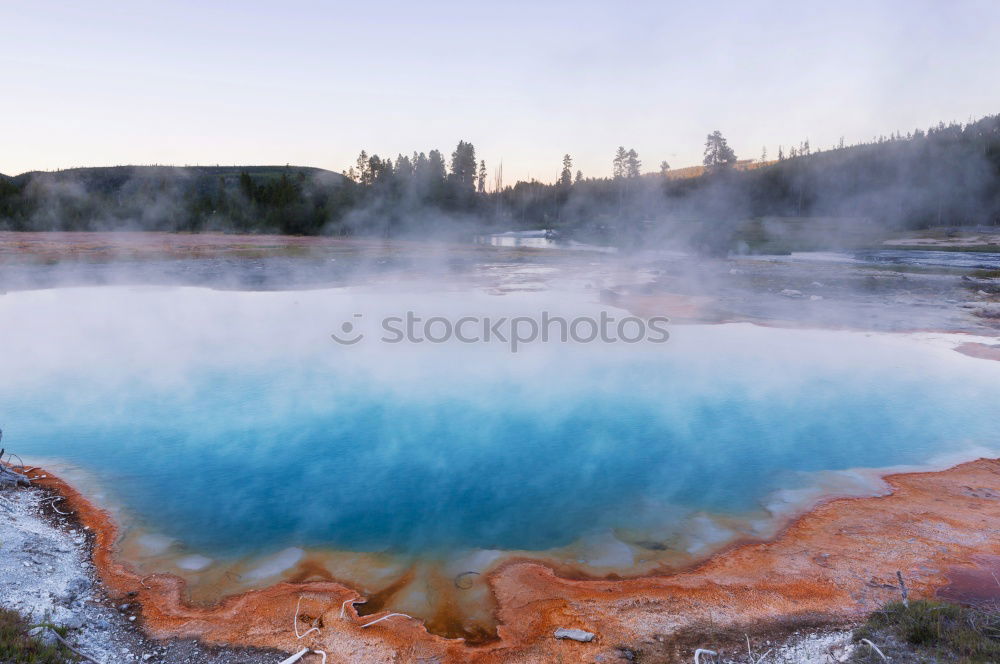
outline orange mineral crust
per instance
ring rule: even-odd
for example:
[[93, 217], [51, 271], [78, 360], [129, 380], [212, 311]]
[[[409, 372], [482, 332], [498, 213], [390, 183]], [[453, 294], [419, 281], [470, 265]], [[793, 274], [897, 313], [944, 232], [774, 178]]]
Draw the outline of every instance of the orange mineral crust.
[[[183, 602], [183, 582], [166, 574], [141, 578], [115, 558], [116, 527], [107, 516], [61, 480], [49, 477], [37, 483], [62, 493], [67, 504], [95, 534], [93, 559], [111, 595], [141, 604], [143, 625], [153, 637], [196, 637], [208, 643], [274, 647], [294, 653], [306, 647], [327, 652], [330, 662], [593, 662], [598, 655], [614, 662], [620, 647], [639, 647], [706, 624], [723, 628], [803, 620], [839, 622], [854, 619], [899, 596], [895, 573], [901, 570], [912, 597], [928, 596], [952, 582], [948, 575], [976, 569], [978, 560], [1000, 555], [1000, 461], [983, 459], [938, 472], [907, 473], [886, 477], [892, 493], [881, 497], [832, 499], [800, 517], [771, 542], [737, 544], [688, 572], [621, 580], [567, 579], [539, 562], [512, 561], [498, 567], [488, 579], [497, 604], [498, 638], [474, 645], [432, 634], [417, 619], [380, 612], [360, 617], [351, 602], [365, 599], [343, 582], [285, 583], [231, 597], [213, 606], [193, 606]], [[588, 643], [553, 638], [559, 627], [584, 629], [597, 637]], [[320, 661], [320, 655], [309, 655], [303, 662]]]

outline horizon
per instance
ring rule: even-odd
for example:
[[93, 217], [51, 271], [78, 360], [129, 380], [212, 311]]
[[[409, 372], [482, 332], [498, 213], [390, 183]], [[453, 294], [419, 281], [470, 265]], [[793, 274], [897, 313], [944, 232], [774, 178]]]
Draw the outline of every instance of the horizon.
[[[277, 163], [234, 163], [230, 164], [214, 163], [189, 163], [181, 164], [159, 163], [125, 163], [102, 165], [83, 165], [60, 167], [47, 170], [34, 170], [15, 173], [5, 173], [0, 170], [0, 175], [8, 177], [19, 177], [35, 173], [58, 173], [77, 170], [127, 168], [153, 168], [182, 169], [191, 168], [242, 169], [251, 168], [280, 169], [285, 168], [318, 170], [337, 174], [349, 178], [352, 167], [336, 170], [313, 165], [287, 162], [283, 164]], [[870, 145], [882, 140], [910, 139], [909, 131], [905, 135], [900, 129], [890, 131], [888, 135], [874, 136], [867, 140], [830, 146], [816, 146], [811, 154], [818, 154], [824, 151]], [[1000, 116], [1000, 114], [990, 114], [979, 117], [970, 117], [965, 123], [953, 120], [932, 123], [925, 127], [912, 128], [917, 132], [934, 130], [936, 127], [949, 126], [965, 127], [986, 119]], [[779, 154], [784, 145], [779, 145], [779, 152], [774, 155], [768, 155], [767, 160], [750, 158], [737, 156], [735, 164], [757, 164], [768, 166], [780, 161]], [[701, 162], [678, 166], [670, 165], [669, 171], [673, 174], [683, 171], [700, 171], [686, 177], [697, 177], [705, 167]], [[517, 180], [513, 182], [504, 182], [507, 189], [517, 182], [535, 182], [546, 185], [556, 185], [559, 179], [543, 180], [531, 176], [530, 180]], [[653, 177], [663, 173], [658, 170], [643, 170], [639, 177]], [[791, 143], [785, 153], [786, 158], [794, 158], [797, 146]], [[615, 176], [611, 173], [593, 176], [584, 179], [611, 179]], [[444, 158], [448, 159], [447, 151], [440, 151]], [[495, 190], [487, 189], [488, 193], [495, 193]], [[405, 157], [410, 156], [400, 153], [399, 156]], [[373, 158], [381, 155], [371, 154]]]
[[19, 131], [7, 137], [0, 168], [5, 174], [118, 165], [296, 164], [340, 172], [347, 170], [361, 150], [384, 157], [438, 149], [448, 156], [459, 139], [471, 141], [492, 175], [502, 161], [506, 181], [555, 181], [567, 152], [586, 178], [608, 176], [617, 146], [637, 149], [645, 172], [655, 172], [663, 159], [676, 169], [700, 165], [705, 134], [721, 129], [740, 159], [756, 159], [805, 140], [824, 151], [842, 138], [850, 144], [901, 131], [982, 117], [1000, 110], [1000, 92], [992, 83], [988, 52], [1000, 39], [1000, 5], [985, 0], [967, 0], [947, 6], [926, 2], [849, 3], [838, 7], [804, 7], [781, 1], [729, 8], [722, 1], [700, 6], [642, 4], [623, 10], [596, 3], [554, 3], [538, 9], [517, 3], [488, 11], [445, 2], [416, 8], [396, 3], [328, 8], [304, 1], [282, 12], [255, 2], [237, 15], [219, 7], [198, 9], [191, 3], [123, 10], [109, 2], [79, 8], [62, 1], [0, 9], [9, 102], [0, 117]]

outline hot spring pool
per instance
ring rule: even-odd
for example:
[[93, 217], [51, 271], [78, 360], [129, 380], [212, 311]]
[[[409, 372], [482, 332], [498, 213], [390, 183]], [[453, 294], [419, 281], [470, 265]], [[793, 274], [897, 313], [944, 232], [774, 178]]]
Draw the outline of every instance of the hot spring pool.
[[0, 298], [0, 420], [8, 447], [27, 459], [65, 469], [114, 510], [127, 528], [122, 550], [140, 566], [164, 568], [218, 584], [223, 570], [237, 566], [250, 586], [279, 578], [311, 552], [336, 552], [323, 559], [335, 576], [371, 589], [419, 561], [484, 569], [504, 551], [528, 552], [597, 572], [635, 572], [664, 561], [697, 557], [738, 536], [765, 536], [786, 515], [821, 493], [878, 492], [872, 469], [965, 459], [1000, 448], [1000, 365], [955, 354], [946, 338], [760, 328], [746, 325], [672, 327], [672, 340], [664, 345], [537, 345], [513, 355], [505, 347], [484, 345], [338, 346], [328, 335], [358, 310], [371, 317], [420, 305], [429, 311], [537, 310], [555, 306], [576, 312], [599, 310], [588, 298], [529, 294], [499, 298], [476, 293], [398, 294], [347, 289], [308, 292], [252, 293], [180, 289], [94, 288], [11, 293]]

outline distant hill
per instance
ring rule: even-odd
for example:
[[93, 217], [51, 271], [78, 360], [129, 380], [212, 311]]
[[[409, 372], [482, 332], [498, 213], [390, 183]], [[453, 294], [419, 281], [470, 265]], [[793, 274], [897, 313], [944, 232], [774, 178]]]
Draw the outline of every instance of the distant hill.
[[[672, 180], [679, 179], [697, 178], [705, 174], [705, 166], [692, 166], [669, 170], [667, 173], [667, 178]], [[776, 162], [761, 162], [757, 160], [748, 159], [737, 161], [734, 166], [735, 170], [743, 171], [747, 171], [770, 165]]]
[[320, 168], [288, 165], [282, 166], [259, 165], [237, 166], [167, 166], [153, 165], [149, 166], [123, 165], [125, 166], [72, 168], [53, 171], [30, 171], [9, 178], [20, 186], [33, 180], [62, 181], [75, 181], [98, 189], [113, 188], [131, 180], [178, 179], [222, 179], [229, 183], [237, 183], [242, 172], [263, 180], [278, 179], [283, 175], [289, 176], [303, 174], [308, 178], [319, 178], [331, 183], [344, 179], [342, 174]]
[[26, 172], [0, 182], [0, 226], [16, 230], [159, 230], [163, 231], [236, 230], [245, 232], [317, 233], [326, 225], [330, 201], [348, 180], [341, 174], [313, 167], [256, 165], [244, 166], [144, 166], [128, 165]]

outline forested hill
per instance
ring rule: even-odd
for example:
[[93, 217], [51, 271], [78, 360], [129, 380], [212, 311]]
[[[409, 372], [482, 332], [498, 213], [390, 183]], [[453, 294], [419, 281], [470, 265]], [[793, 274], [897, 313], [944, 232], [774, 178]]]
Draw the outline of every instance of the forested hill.
[[128, 181], [143, 181], [196, 180], [205, 181], [222, 178], [230, 184], [238, 183], [240, 175], [245, 172], [254, 177], [277, 179], [283, 175], [302, 174], [308, 177], [326, 177], [332, 182], [342, 179], [342, 175], [334, 172], [312, 167], [288, 166], [161, 166], [157, 165], [149, 166], [126, 165], [109, 167], [87, 167], [64, 169], [56, 171], [31, 171], [15, 176], [4, 176], [22, 186], [33, 180], [66, 181], [77, 181], [96, 193], [112, 191], [121, 187]]
[[431, 233], [468, 236], [485, 230], [554, 229], [558, 235], [625, 246], [642, 246], [696, 236], [696, 246], [719, 244], [715, 250], [726, 251], [739, 229], [768, 217], [793, 218], [807, 224], [866, 226], [867, 230], [922, 228], [930, 226], [1000, 224], [1000, 114], [964, 124], [955, 123], [895, 133], [856, 145], [810, 146], [808, 140], [757, 159], [739, 158], [719, 130], [706, 135], [703, 166], [677, 171], [662, 161], [657, 169], [644, 168], [638, 152], [620, 147], [609, 157], [612, 177], [588, 177], [574, 168], [571, 154], [552, 166], [552, 184], [535, 181], [504, 184], [501, 169], [490, 170], [470, 142], [460, 141], [449, 158], [438, 149], [390, 158], [362, 152], [346, 174], [295, 166], [140, 167], [130, 166], [28, 173], [0, 180], [0, 230], [100, 230], [115, 229], [397, 236]]
[[182, 231], [220, 230], [253, 232], [318, 233], [331, 215], [326, 206], [331, 196], [345, 180], [343, 175], [320, 168], [292, 166], [116, 166], [79, 168], [48, 172], [29, 172], [0, 180], [0, 226], [15, 230], [99, 230], [116, 229]]

